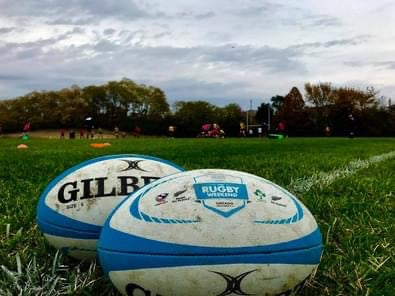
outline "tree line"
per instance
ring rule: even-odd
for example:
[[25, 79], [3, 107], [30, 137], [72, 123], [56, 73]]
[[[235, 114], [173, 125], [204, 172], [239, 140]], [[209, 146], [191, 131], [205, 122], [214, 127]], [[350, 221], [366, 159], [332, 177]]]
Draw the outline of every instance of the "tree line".
[[[131, 131], [138, 126], [144, 134], [162, 135], [167, 133], [168, 125], [176, 126], [176, 135], [182, 137], [196, 136], [200, 131], [202, 125], [206, 123], [218, 123], [228, 136], [238, 136], [240, 122], [245, 122], [246, 114], [239, 105], [234, 103], [219, 107], [204, 100], [194, 101], [177, 101], [172, 111], [165, 94], [160, 88], [136, 83], [129, 79], [125, 78], [119, 81], [111, 81], [102, 85], [92, 85], [81, 88], [76, 85], [56, 91], [35, 91], [14, 99], [0, 101], [0, 124], [4, 132], [19, 132], [25, 121], [31, 121], [33, 129], [76, 128], [83, 128], [84, 118], [93, 117], [95, 128], [114, 130], [115, 126], [124, 131]], [[357, 134], [365, 136], [394, 136], [395, 126], [395, 106], [383, 106], [379, 104], [378, 92], [373, 88], [368, 88], [364, 91], [346, 87], [333, 87], [330, 83], [306, 84], [305, 86], [305, 98], [295, 86], [284, 96], [278, 95], [271, 98], [270, 103], [261, 103], [254, 117], [250, 117], [250, 123], [266, 127], [270, 116], [271, 132], [275, 132], [275, 128], [279, 122], [285, 123], [287, 135], [299, 136], [323, 135], [323, 131], [327, 126], [331, 128], [333, 135], [346, 135], [349, 124], [349, 114], [354, 115]]]
[[164, 92], [159, 88], [136, 83], [126, 78], [119, 81], [111, 81], [103, 85], [96, 86], [92, 85], [82, 88], [76, 85], [56, 91], [35, 91], [26, 95], [10, 100], [0, 101], [0, 122], [5, 132], [19, 131], [24, 121], [31, 121], [34, 129], [73, 128], [82, 128], [85, 117], [93, 117], [96, 127], [113, 129], [115, 125], [124, 130], [129, 130], [144, 121], [155, 123], [161, 122], [170, 111]]
[[267, 115], [269, 107], [273, 115], [273, 124], [275, 125], [280, 122], [284, 122], [286, 127], [286, 131], [289, 135], [300, 136], [323, 136], [325, 129], [329, 128], [331, 135], [343, 136], [349, 134], [350, 130], [353, 130], [357, 136], [395, 136], [395, 105], [391, 105], [389, 98], [386, 105], [380, 104], [379, 92], [372, 87], [368, 87], [364, 90], [357, 89], [349, 87], [335, 87], [328, 83], [320, 83], [314, 84], [306, 83], [304, 87], [305, 93], [304, 99], [298, 88], [293, 87], [287, 95], [283, 96], [278, 95], [271, 98], [271, 104], [261, 104], [257, 112], [256, 117], [259, 122], [267, 121]]

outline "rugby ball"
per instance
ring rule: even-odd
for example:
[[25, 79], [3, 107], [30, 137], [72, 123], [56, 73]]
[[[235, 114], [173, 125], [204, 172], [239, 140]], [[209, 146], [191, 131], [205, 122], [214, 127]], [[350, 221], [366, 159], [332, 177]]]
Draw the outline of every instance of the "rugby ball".
[[118, 290], [124, 295], [290, 295], [301, 289], [305, 281], [319, 264], [323, 248], [321, 234], [315, 219], [306, 207], [293, 195], [274, 183], [257, 176], [237, 171], [212, 169], [183, 172], [160, 179], [137, 191], [125, 200], [114, 210], [105, 223], [98, 244], [98, 256], [102, 267]]
[[67, 170], [52, 181], [44, 191], [39, 199], [37, 211], [37, 224], [50, 244], [65, 251], [69, 255], [79, 259], [96, 257], [96, 245], [102, 226], [108, 215], [121, 201], [131, 193], [159, 178], [182, 171], [182, 168], [168, 161], [153, 157], [141, 155], [130, 155], [116, 155], [106, 156], [86, 161]]

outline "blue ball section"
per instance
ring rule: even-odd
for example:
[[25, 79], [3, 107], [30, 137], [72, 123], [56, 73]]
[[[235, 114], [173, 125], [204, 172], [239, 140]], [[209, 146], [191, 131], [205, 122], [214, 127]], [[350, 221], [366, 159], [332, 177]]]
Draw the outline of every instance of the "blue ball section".
[[145, 254], [121, 252], [106, 250], [98, 247], [99, 260], [103, 269], [107, 275], [110, 271], [129, 270], [152, 268], [179, 267], [184, 266], [209, 265], [234, 264], [301, 264], [306, 265], [319, 263], [322, 252], [322, 245], [300, 250], [280, 252], [248, 254], [226, 255], [215, 255], [197, 254], [193, 256], [189, 255], [173, 255], [151, 254]]
[[122, 232], [111, 228], [108, 224], [109, 219], [107, 219], [98, 243], [98, 249], [104, 251], [110, 251], [128, 253], [150, 254], [173, 255], [204, 255], [247, 254], [266, 253], [281, 252], [307, 249], [314, 247], [322, 247], [322, 237], [319, 228], [304, 237], [294, 240], [282, 243], [269, 245], [245, 247], [211, 247], [187, 245], [159, 241], [145, 238]]
[[[59, 218], [66, 218], [68, 219], [62, 219], [65, 223], [63, 227], [52, 224], [40, 219], [37, 219], [37, 223], [42, 232], [45, 233], [57, 236], [81, 239], [98, 239], [102, 227], [85, 223], [83, 223], [73, 220], [63, 216], [59, 215]], [[89, 230], [88, 226], [92, 226]], [[68, 225], [66, 221], [70, 222]], [[78, 226], [82, 226], [79, 229]]]
[[115, 155], [105, 156], [85, 161], [69, 169], [68, 169], [51, 181], [39, 198], [37, 209], [37, 215], [36, 220], [42, 232], [49, 234], [65, 237], [87, 239], [99, 239], [100, 234], [102, 227], [72, 219], [60, 214], [54, 210], [48, 207], [45, 203], [45, 199], [54, 186], [55, 186], [64, 178], [79, 169], [84, 167], [101, 161], [129, 157], [133, 157], [156, 161], [169, 165], [181, 171], [185, 171], [185, 169], [169, 161], [150, 156], [135, 154], [121, 154]]

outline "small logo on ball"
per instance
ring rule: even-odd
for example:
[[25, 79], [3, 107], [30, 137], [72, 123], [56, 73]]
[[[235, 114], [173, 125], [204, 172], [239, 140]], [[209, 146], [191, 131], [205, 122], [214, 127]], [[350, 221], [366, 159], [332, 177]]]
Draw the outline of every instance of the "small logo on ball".
[[167, 200], [166, 199], [169, 194], [167, 193], [162, 193], [158, 195], [155, 199], [157, 203], [158, 204], [162, 204], [167, 203]]

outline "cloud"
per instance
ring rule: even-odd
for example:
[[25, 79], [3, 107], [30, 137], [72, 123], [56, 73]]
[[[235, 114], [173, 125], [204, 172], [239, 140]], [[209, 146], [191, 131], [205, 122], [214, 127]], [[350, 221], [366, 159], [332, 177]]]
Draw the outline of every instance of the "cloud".
[[325, 27], [340, 26], [342, 22], [341, 21], [338, 17], [336, 17], [325, 15], [320, 15], [312, 17], [312, 20], [305, 25], [308, 26], [317, 27], [321, 26]]
[[40, 39], [34, 41], [22, 42], [5, 42], [0, 40], [0, 65], [2, 60], [5, 62], [15, 59], [16, 63], [18, 60], [38, 58], [43, 55], [46, 55], [47, 51], [54, 46], [60, 42], [63, 41], [76, 34], [82, 34], [85, 30], [81, 28], [76, 27], [64, 33], [50, 38]]
[[51, 25], [77, 25], [79, 26], [90, 25], [98, 22], [101, 18], [97, 18], [94, 16], [68, 16], [66, 17], [59, 17], [51, 18], [46, 21], [46, 24]]
[[192, 10], [184, 10], [174, 13], [166, 13], [159, 11], [157, 12], [157, 16], [169, 19], [188, 19], [203, 20], [211, 18], [215, 16], [216, 15], [213, 11], [201, 12], [196, 12]]
[[136, 46], [122, 50], [122, 55], [127, 53], [131, 56], [137, 57], [142, 60], [155, 61], [166, 64], [181, 64], [198, 67], [226, 68], [245, 69], [255, 69], [261, 71], [272, 71], [277, 72], [298, 71], [303, 70], [303, 66], [298, 60], [302, 52], [289, 48], [284, 49], [265, 46], [261, 47], [245, 46], [240, 46], [228, 44], [221, 46], [210, 46], [180, 47], [160, 46], [156, 47]]
[[395, 70], [395, 61], [383, 61], [379, 62], [375, 62], [374, 65], [379, 67], [383, 67], [388, 69]]
[[103, 31], [104, 35], [111, 35], [115, 33], [116, 31], [116, 30], [112, 28], [108, 28]]
[[249, 6], [237, 9], [237, 8], [230, 11], [229, 12], [230, 14], [241, 17], [260, 17], [264, 15], [269, 15], [274, 13], [278, 11], [282, 8], [283, 8], [283, 5], [268, 2], [258, 5]]
[[392, 61], [389, 60], [385, 61], [373, 61], [375, 62], [369, 61], [347, 61], [343, 63], [346, 65], [352, 67], [358, 67], [371, 66], [379, 68], [383, 68], [391, 70], [395, 70], [395, 61]]
[[348, 61], [344, 62], [344, 65], [352, 67], [360, 67], [364, 65], [365, 64], [361, 61]]
[[231, 33], [227, 32], [207, 32], [206, 36], [211, 40], [216, 41], [225, 42], [229, 42], [232, 38], [233, 37]]
[[291, 17], [287, 16], [285, 17], [281, 17], [281, 22], [285, 25], [294, 27], [298, 27], [304, 30], [317, 30], [315, 29], [321, 30], [326, 28], [337, 27], [341, 27], [343, 24], [342, 19], [336, 16], [329, 15], [323, 14], [317, 14], [307, 9], [294, 8], [287, 12], [293, 16]]
[[169, 31], [165, 31], [152, 35], [153, 40], [154, 39], [159, 39], [167, 36], [171, 36], [173, 34]]
[[215, 15], [215, 13], [211, 11], [208, 12], [196, 14], [195, 17], [194, 15], [195, 19], [200, 20], [202, 20], [214, 17]]
[[0, 80], [11, 81], [22, 81], [26, 79], [27, 77], [23, 75], [12, 75], [4, 73], [1, 73], [0, 71]]
[[336, 39], [323, 42], [313, 42], [297, 44], [290, 46], [290, 48], [297, 48], [301, 49], [306, 48], [317, 48], [321, 47], [328, 48], [336, 46], [340, 46], [357, 45], [367, 42], [370, 37], [371, 39], [371, 36], [367, 35], [360, 35], [350, 38], [340, 39]]
[[115, 51], [119, 48], [117, 44], [108, 40], [101, 40], [95, 44], [94, 45], [92, 48], [94, 51], [103, 53], [108, 52]]
[[[229, 99], [234, 100], [239, 100], [247, 93], [251, 95], [249, 83], [243, 82], [214, 82], [201, 79], [172, 79], [159, 82], [159, 86], [164, 89], [168, 97], [170, 97], [172, 102], [182, 100], [190, 100], [209, 99], [210, 101], [221, 105], [229, 103]], [[152, 83], [156, 83], [153, 80]]]
[[7, 34], [11, 32], [17, 31], [17, 28], [15, 27], [2, 27], [4, 28], [0, 28], [0, 35], [3, 34]]
[[108, 80], [129, 77], [142, 82], [151, 81], [153, 85], [163, 86], [170, 98], [203, 97], [212, 98], [218, 102], [222, 100], [234, 98], [238, 99], [244, 96], [250, 96], [257, 93], [254, 89], [249, 89], [249, 82], [240, 82], [232, 80], [226, 81], [226, 76], [233, 73], [239, 74], [246, 71], [260, 73], [300, 72], [304, 70], [303, 64], [298, 59], [302, 53], [298, 50], [285, 48], [229, 45], [215, 46], [175, 47], [167, 46], [144, 46], [122, 40], [108, 40], [105, 36], [98, 35], [95, 41], [78, 45], [58, 46], [66, 39], [81, 32], [77, 27], [55, 37], [26, 42], [0, 42], [0, 62], [4, 73], [0, 73], [9, 87], [16, 86], [19, 95], [34, 90], [59, 88], [73, 84], [85, 85], [92, 83], [102, 83]]
[[[54, 89], [74, 84], [83, 85], [127, 77], [163, 87], [170, 98], [212, 98], [216, 100], [229, 100], [287, 92], [292, 85], [303, 86], [304, 82], [318, 79], [342, 83], [352, 77], [356, 79], [368, 79], [390, 85], [395, 64], [391, 55], [394, 43], [389, 31], [381, 28], [385, 21], [391, 27], [391, 17], [379, 17], [389, 8], [370, 13], [380, 3], [367, 2], [357, 7], [361, 13], [357, 16], [318, 1], [275, 1], [233, 0], [202, 1], [110, 0], [20, 0], [16, 1], [0, 0], [0, 96], [14, 96], [37, 89]], [[369, 15], [369, 23], [363, 21], [363, 14]], [[361, 71], [356, 67], [370, 67], [369, 71]]]
[[60, 0], [19, 0], [17, 1], [2, 1], [0, 5], [0, 14], [6, 16], [22, 16], [49, 17], [52, 24], [83, 24], [90, 23], [95, 19], [97, 20], [108, 17], [119, 18], [130, 20], [136, 19], [151, 15], [132, 0], [119, 0], [115, 1], [109, 0], [83, 0], [85, 1], [73, 0], [66, 1]]
[[231, 45], [225, 45], [219, 47], [203, 48], [202, 51], [209, 62], [223, 63], [233, 65], [237, 65], [246, 67], [257, 68], [257, 67], [277, 72], [284, 72], [303, 69], [303, 65], [296, 60], [301, 55], [300, 51], [294, 49], [288, 48], [283, 49], [266, 46], [259, 47]]

